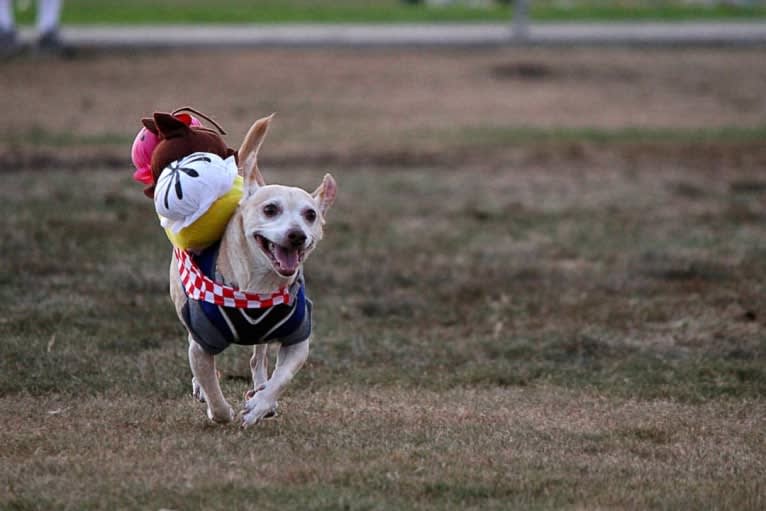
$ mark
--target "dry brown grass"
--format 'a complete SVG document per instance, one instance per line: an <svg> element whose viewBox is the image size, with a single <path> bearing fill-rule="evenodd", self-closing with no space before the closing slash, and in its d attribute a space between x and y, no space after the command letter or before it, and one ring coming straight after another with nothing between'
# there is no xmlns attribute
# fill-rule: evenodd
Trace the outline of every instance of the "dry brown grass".
<svg viewBox="0 0 766 511"><path fill-rule="evenodd" d="M761 509L765 506L766 274L766 148L759 136L765 105L754 97L766 73L762 51L450 52L295 52L273 50L232 54L90 55L71 60L13 60L0 63L0 105L6 113L6 128L0 128L0 261L0 508L7 509L631 509ZM168 247L138 186L130 182L126 150L140 113L189 102L213 113L237 134L255 113L282 112L262 158L270 180L312 188L331 162L341 190L324 242L308 265L309 290L316 304L317 339L310 360L281 403L281 416L250 431L211 425L191 397L183 334L167 297ZM224 391L237 405L247 385L246 350L231 349L222 358ZM510 127L576 126L573 132L536 141L533 130L504 143ZM629 132L603 139L612 127L670 128L668 140L633 140ZM701 137L685 129L728 125L747 129ZM199 68L208 70L182 82L157 79L157 68L182 77ZM50 81L32 80L45 64ZM606 128L597 136L583 128Z"/></svg>
<svg viewBox="0 0 766 511"><path fill-rule="evenodd" d="M436 509L456 507L476 509L517 507L652 508L670 509L708 507L759 509L764 505L762 473L766 442L760 425L766 414L762 402L724 402L693 406L663 400L647 401L612 399L601 395L544 386L533 389L458 389L448 393L390 387L365 389L340 385L315 390L295 389L283 403L283 415L252 432L211 426L190 399L141 401L116 395L74 402L56 396L4 398L0 403L6 421L1 440L10 454L4 457L3 479L11 481L6 498L20 507L168 508L173 509L274 507L280 504L317 509L344 507Z"/></svg>

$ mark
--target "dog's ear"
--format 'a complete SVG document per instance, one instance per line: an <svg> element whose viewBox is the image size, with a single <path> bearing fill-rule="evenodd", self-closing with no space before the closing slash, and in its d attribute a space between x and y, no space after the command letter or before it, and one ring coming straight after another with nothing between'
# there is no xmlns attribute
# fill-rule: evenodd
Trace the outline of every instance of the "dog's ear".
<svg viewBox="0 0 766 511"><path fill-rule="evenodd" d="M149 131L155 135L159 135L156 124L153 118L142 118L141 121L143 126Z"/></svg>
<svg viewBox="0 0 766 511"><path fill-rule="evenodd" d="M153 116L154 122L159 135L163 138L166 139L182 137L186 135L190 132L190 128L182 120L177 118L171 114L167 113L156 112Z"/></svg>
<svg viewBox="0 0 766 511"><path fill-rule="evenodd" d="M259 119L253 124L247 133L239 149L238 154L240 168L240 172L244 179L246 194L252 193L257 187L265 185L265 181L258 167L257 160L258 152L264 140L270 124L275 114L271 114L270 116Z"/></svg>
<svg viewBox="0 0 766 511"><path fill-rule="evenodd" d="M334 202L336 197L337 186L335 181L331 174L327 173L324 177L322 182L318 188L312 193L312 197L317 201L322 217L324 218L327 212Z"/></svg>

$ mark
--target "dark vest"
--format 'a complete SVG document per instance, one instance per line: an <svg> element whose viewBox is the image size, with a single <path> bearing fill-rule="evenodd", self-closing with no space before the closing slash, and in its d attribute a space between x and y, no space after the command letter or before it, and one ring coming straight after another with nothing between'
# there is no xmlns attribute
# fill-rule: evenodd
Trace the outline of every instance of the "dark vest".
<svg viewBox="0 0 766 511"><path fill-rule="evenodd" d="M278 304L267 308L243 309L225 306L188 298L182 309L182 317L194 340L210 354L218 354L231 344L250 345L278 342L284 345L296 344L305 341L311 333L311 302L306 295L304 279L301 273L290 288L290 304ZM192 256L194 262L205 276L216 281L215 264L218 256L219 244L215 244L198 255Z"/></svg>

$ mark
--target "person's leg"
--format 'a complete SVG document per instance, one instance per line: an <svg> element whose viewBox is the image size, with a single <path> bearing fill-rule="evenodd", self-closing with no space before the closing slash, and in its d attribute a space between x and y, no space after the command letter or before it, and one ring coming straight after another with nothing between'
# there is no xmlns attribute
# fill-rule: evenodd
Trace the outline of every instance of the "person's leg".
<svg viewBox="0 0 766 511"><path fill-rule="evenodd" d="M15 25L13 13L13 9L12 0L0 0L0 32L11 32L15 31Z"/></svg>
<svg viewBox="0 0 766 511"><path fill-rule="evenodd" d="M16 34L13 12L13 7L12 0L0 0L0 48L5 47L10 47L15 45L17 39Z"/></svg>
<svg viewBox="0 0 766 511"><path fill-rule="evenodd" d="M37 29L41 46L57 46L60 44L58 32L61 7L61 0L38 0L37 5Z"/></svg>

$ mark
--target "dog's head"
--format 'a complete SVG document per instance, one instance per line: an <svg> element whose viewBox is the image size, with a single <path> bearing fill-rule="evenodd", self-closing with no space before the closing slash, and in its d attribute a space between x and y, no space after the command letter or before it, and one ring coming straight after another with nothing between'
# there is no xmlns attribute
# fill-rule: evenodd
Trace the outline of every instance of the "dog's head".
<svg viewBox="0 0 766 511"><path fill-rule="evenodd" d="M312 194L300 188L277 185L266 185L257 165L257 154L274 115L259 120L251 127L239 151L242 174L244 178L244 193L241 205L243 235L250 251L259 262L270 266L273 271L282 277L288 278L296 275L300 267L322 238L326 214L333 203L336 195L336 182L330 174L326 174L321 184Z"/></svg>

